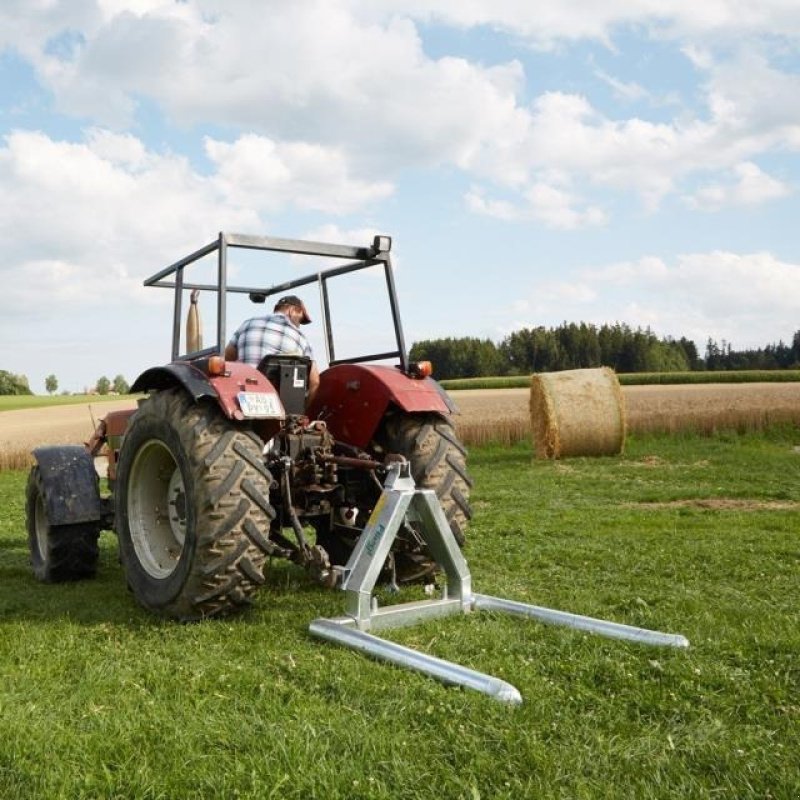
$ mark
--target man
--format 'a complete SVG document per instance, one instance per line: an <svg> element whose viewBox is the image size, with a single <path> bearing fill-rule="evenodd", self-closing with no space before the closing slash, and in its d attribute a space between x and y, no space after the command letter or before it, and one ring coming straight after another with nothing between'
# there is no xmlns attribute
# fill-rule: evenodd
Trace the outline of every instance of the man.
<svg viewBox="0 0 800 800"><path fill-rule="evenodd" d="M238 360L256 367L265 355L294 355L311 359L308 381L307 404L312 402L319 385L319 372L313 357L313 351L306 337L298 326L309 324L311 320L301 299L294 295L287 295L278 300L272 314L249 319L242 323L233 335L225 350L225 359L230 360Z"/></svg>

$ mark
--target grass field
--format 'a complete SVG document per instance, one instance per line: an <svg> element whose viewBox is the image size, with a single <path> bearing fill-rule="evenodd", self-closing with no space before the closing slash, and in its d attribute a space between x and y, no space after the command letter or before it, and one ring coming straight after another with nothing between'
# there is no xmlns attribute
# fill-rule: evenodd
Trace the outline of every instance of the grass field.
<svg viewBox="0 0 800 800"><path fill-rule="evenodd" d="M99 403L120 401L121 395L55 395L51 396L37 395L1 395L0 400L0 412L19 410L91 403Z"/></svg>
<svg viewBox="0 0 800 800"><path fill-rule="evenodd" d="M51 586L35 583L28 570L22 503L25 474L0 473L0 797L19 798L616 798L795 798L800 796L800 667L798 511L800 507L800 433L790 428L761 435L633 438L624 457L536 463L526 447L476 449L472 455L474 520L468 552L475 590L687 635L693 645L686 651L656 649L486 614L391 632L398 641L499 676L521 688L525 704L515 709L310 639L306 629L311 618L342 613L342 597L316 586L296 567L276 563L252 611L237 619L184 626L156 620L135 606L124 584L112 535L103 533L100 576L89 583Z"/></svg>

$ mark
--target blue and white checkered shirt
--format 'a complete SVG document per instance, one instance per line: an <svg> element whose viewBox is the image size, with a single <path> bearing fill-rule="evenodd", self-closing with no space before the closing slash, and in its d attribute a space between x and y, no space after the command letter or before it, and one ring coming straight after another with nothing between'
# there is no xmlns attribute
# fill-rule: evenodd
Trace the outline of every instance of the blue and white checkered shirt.
<svg viewBox="0 0 800 800"><path fill-rule="evenodd" d="M285 314L278 312L261 317L256 317L244 321L234 333L229 343L237 348L237 360L257 367L264 355L294 355L306 357L313 360L313 351L304 334Z"/></svg>

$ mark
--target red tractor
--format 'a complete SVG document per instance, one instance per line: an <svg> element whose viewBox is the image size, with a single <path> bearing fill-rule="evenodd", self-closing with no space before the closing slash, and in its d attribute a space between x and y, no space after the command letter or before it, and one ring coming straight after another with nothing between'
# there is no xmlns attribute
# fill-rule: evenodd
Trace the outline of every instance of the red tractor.
<svg viewBox="0 0 800 800"><path fill-rule="evenodd" d="M221 233L216 240L148 278L144 284L174 289L171 363L146 370L131 386L132 393L147 393L134 410L108 413L85 446L38 447L27 487L27 528L34 575L42 581L55 582L91 577L96 571L100 530L115 530L127 581L139 603L155 613L185 621L229 613L247 604L264 580L267 558L282 556L306 567L321 582L333 586L380 497L388 463L406 458L417 486L435 489L457 542L462 545L470 513L466 452L455 434L451 418L455 408L441 387L429 377L429 365L407 360L390 258L391 238L378 235L371 246L361 247ZM307 284L318 284L329 367L323 371L312 407L305 408L308 361L294 356L267 356L257 368L224 360L227 299L238 292L256 303ZM334 349L329 284L336 277L372 267L384 270L396 345L393 350L337 360ZM285 283L239 286L228 283L228 252L230 248L345 259L346 263ZM383 568L389 582L428 581L437 567L411 519L407 519ZM215 295L217 342L207 350L190 341L181 355L182 300L186 291ZM186 281L185 269L203 259L214 263L216 282L201 283ZM96 458L107 459L107 486L101 490ZM394 366L367 363L396 359Z"/></svg>

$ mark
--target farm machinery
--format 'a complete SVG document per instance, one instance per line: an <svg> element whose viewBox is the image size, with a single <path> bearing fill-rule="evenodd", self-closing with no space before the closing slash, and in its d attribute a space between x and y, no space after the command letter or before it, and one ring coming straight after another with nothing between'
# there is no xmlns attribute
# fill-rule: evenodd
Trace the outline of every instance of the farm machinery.
<svg viewBox="0 0 800 800"><path fill-rule="evenodd" d="M471 512L466 452L455 433L452 402L430 375L430 364L408 361L391 264L391 238L377 235L369 246L354 246L224 233L215 240L146 279L145 285L174 290L171 362L148 369L135 380L130 392L147 394L133 409L108 413L85 445L37 447L27 487L27 528L31 562L36 578L48 583L93 577L97 569L99 532L115 530L125 579L137 602L153 613L183 621L226 615L246 606L266 579L264 570L272 557L283 557L303 566L319 583L346 591L347 616L311 623L311 634L426 672L448 682L471 686L510 702L519 702L517 690L495 679L385 642L368 631L423 619L490 608L651 643L685 646L685 639L474 594L462 549ZM328 368L323 371L312 403L306 407L310 361L294 355L266 356L257 367L224 359L228 297L245 294L254 304L313 283L319 291ZM389 350L337 358L329 285L338 278L367 268L383 272L395 343ZM252 252L337 259L337 265L287 282L240 285L229 280L228 251L239 248ZM391 585L423 581L430 589L439 570L446 575L441 597L378 609L372 592L379 579ZM205 293L215 297L216 342L204 349L196 330L197 296ZM191 281L187 269L207 258L213 259L215 281ZM184 292L191 292L190 329L181 347ZM101 461L106 481L102 491L96 462Z"/></svg>

